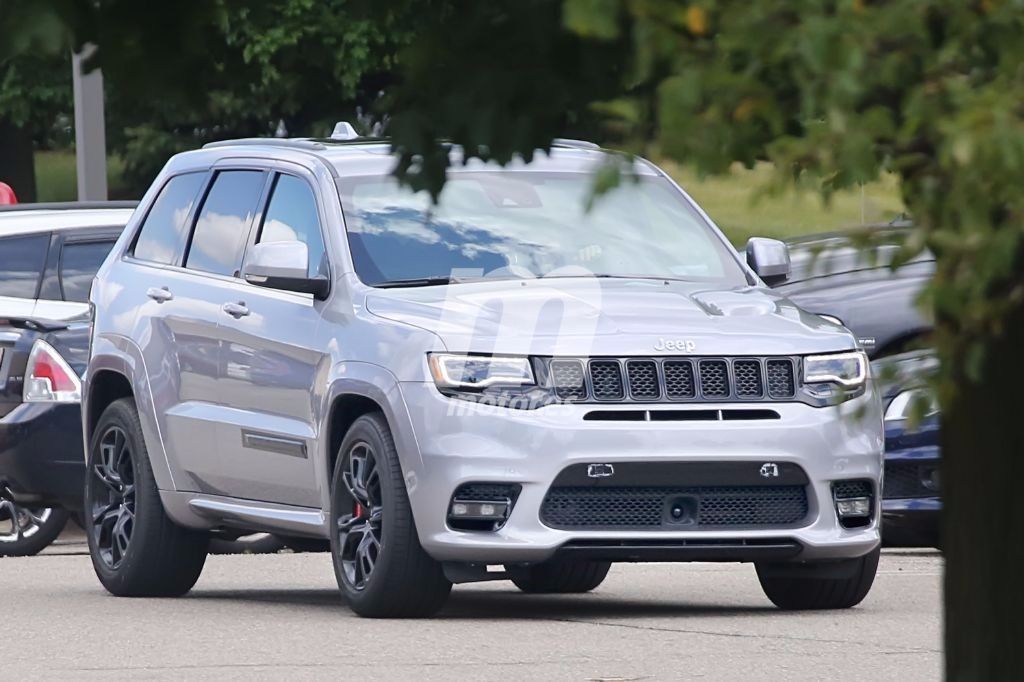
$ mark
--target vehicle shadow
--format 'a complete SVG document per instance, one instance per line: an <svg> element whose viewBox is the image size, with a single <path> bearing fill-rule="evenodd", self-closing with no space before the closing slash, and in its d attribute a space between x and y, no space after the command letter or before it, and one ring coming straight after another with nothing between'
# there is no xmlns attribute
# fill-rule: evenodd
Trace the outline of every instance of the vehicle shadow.
<svg viewBox="0 0 1024 682"><path fill-rule="evenodd" d="M674 616L682 618L714 616L778 614L778 610L770 604L758 605L716 605L679 600L651 599L627 599L597 592L575 595L526 595L513 588L506 591L482 591L460 590L456 587L444 608L434 618L444 620L465 620L488 619L515 620L641 617L659 617ZM264 605L300 606L336 610L349 614L343 597L336 590L281 590L277 589L207 590L198 589L192 592L186 599L199 600L242 602Z"/></svg>

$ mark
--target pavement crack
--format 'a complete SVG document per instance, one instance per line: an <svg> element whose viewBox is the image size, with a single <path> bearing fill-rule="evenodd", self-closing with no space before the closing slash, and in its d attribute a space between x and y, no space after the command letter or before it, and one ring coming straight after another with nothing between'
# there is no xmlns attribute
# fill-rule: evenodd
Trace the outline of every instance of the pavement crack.
<svg viewBox="0 0 1024 682"><path fill-rule="evenodd" d="M569 618L542 618L541 620L593 626L621 628L643 631L648 631L678 634L688 634L758 640L769 639L773 640L823 644L849 645L851 644L876 648L878 652L894 654L911 653L940 654L941 650L918 647L906 647L895 649L891 647L870 642L773 634L752 634L703 630L684 628L673 628L658 626L573 619Z"/></svg>

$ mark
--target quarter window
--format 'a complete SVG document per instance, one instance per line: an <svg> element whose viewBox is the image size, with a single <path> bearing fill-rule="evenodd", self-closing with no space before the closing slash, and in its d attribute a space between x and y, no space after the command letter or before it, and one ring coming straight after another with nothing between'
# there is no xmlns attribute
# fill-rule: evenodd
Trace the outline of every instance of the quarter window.
<svg viewBox="0 0 1024 682"><path fill-rule="evenodd" d="M314 195L312 190L306 182L296 177L287 175L278 175L258 239L259 243L299 241L307 245L309 257L309 273L311 277L326 276L328 272L326 254Z"/></svg>
<svg viewBox="0 0 1024 682"><path fill-rule="evenodd" d="M138 237L132 254L137 258L158 263L169 264L175 263L184 242L187 227L186 222L198 192L205 177L205 173L190 173L172 177L164 186L149 212Z"/></svg>
<svg viewBox="0 0 1024 682"><path fill-rule="evenodd" d="M48 248L49 234L0 239L0 296L35 299Z"/></svg>
<svg viewBox="0 0 1024 682"><path fill-rule="evenodd" d="M93 242L77 242L65 243L62 251L60 267L60 276L64 301L84 302L88 301L88 296L93 278L114 245L114 241L97 241Z"/></svg>
<svg viewBox="0 0 1024 682"><path fill-rule="evenodd" d="M262 191L265 176L262 171L240 171L220 171L216 176L199 214L186 262L186 268L235 277L239 271L252 220Z"/></svg>

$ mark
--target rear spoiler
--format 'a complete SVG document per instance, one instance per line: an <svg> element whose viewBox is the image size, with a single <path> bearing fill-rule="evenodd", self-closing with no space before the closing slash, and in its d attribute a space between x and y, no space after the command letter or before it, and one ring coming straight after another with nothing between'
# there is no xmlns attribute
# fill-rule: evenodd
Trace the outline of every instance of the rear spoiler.
<svg viewBox="0 0 1024 682"><path fill-rule="evenodd" d="M80 316L69 320L51 320L39 318L21 317L0 317L0 328L6 327L33 331L42 333L46 333L68 329L73 324L77 322L87 322L89 318Z"/></svg>

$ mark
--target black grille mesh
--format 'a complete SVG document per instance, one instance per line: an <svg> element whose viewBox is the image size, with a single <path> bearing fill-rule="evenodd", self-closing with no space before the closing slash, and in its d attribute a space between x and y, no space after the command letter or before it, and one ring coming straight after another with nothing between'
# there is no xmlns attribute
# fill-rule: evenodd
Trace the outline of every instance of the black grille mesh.
<svg viewBox="0 0 1024 682"><path fill-rule="evenodd" d="M769 395L774 398L789 398L795 396L795 384L793 364L790 360L780 359L770 359L766 361L767 376L767 380Z"/></svg>
<svg viewBox="0 0 1024 682"><path fill-rule="evenodd" d="M915 462L886 462L885 467L885 474L883 492L883 498L911 498L934 497L940 494L937 486L933 489L926 487L923 481L930 478L937 465L936 462L919 463Z"/></svg>
<svg viewBox="0 0 1024 682"><path fill-rule="evenodd" d="M693 367L689 361L683 360L679 361L670 360L663 362L663 368L667 396L672 399L686 399L696 397Z"/></svg>
<svg viewBox="0 0 1024 682"><path fill-rule="evenodd" d="M585 398L586 392L583 363L576 360L552 360L550 369L557 396L564 400L575 400Z"/></svg>
<svg viewBox="0 0 1024 682"><path fill-rule="evenodd" d="M870 482L861 480L854 480L850 481L838 481L833 483L833 488L835 499L844 499L862 497L869 497L872 495Z"/></svg>
<svg viewBox="0 0 1024 682"><path fill-rule="evenodd" d="M541 520L550 527L569 529L605 529L626 528L657 529L674 527L669 520L668 509L672 500L686 498L696 500L696 520L688 529L711 529L733 527L789 526L803 521L809 512L805 488L801 486L705 486L701 487L617 487L599 488L577 487L555 487L548 491L541 508Z"/></svg>
<svg viewBox="0 0 1024 682"><path fill-rule="evenodd" d="M796 368L793 358L768 358L671 358L663 360L659 358L594 359L556 358L549 361L548 373L557 398L569 401L646 401L667 400L671 401L753 399L787 400L796 396Z"/></svg>
<svg viewBox="0 0 1024 682"><path fill-rule="evenodd" d="M624 392L623 380L620 366L617 361L609 361L597 360L590 363L591 380L595 397L601 400L620 400L625 397Z"/></svg>
<svg viewBox="0 0 1024 682"><path fill-rule="evenodd" d="M701 360L698 364L698 368L700 379L701 392L703 396L715 398L727 397L729 393L728 366L724 360Z"/></svg>
<svg viewBox="0 0 1024 682"><path fill-rule="evenodd" d="M761 363L757 360L747 359L745 360L736 360L733 366L736 395L740 397L761 397L763 394L763 383L761 369Z"/></svg>
<svg viewBox="0 0 1024 682"><path fill-rule="evenodd" d="M514 501L517 497L521 487L516 484L471 483L462 485L456 489L453 498L462 501L499 501L507 498Z"/></svg>
<svg viewBox="0 0 1024 682"><path fill-rule="evenodd" d="M626 363L628 382L631 396L637 399L656 399L661 396L656 362L648 360L631 360Z"/></svg>

